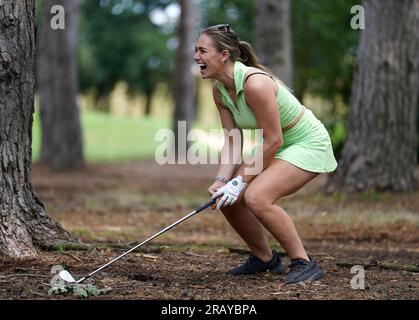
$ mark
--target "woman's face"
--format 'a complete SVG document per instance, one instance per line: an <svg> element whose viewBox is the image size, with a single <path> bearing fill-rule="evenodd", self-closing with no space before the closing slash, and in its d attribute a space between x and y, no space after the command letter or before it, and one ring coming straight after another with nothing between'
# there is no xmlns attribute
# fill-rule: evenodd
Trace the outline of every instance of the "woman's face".
<svg viewBox="0 0 419 320"><path fill-rule="evenodd" d="M204 33L199 36L195 50L194 60L200 67L200 72L203 79L211 78L215 78L225 66L222 62L223 55L215 49L214 43L211 37Z"/></svg>

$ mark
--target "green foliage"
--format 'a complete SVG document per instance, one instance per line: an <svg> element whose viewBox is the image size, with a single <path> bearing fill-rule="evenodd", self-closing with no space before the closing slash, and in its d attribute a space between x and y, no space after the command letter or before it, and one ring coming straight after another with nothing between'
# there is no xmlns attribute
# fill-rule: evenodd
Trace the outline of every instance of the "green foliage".
<svg viewBox="0 0 419 320"><path fill-rule="evenodd" d="M252 33L254 14L254 0L211 0L213 1L199 0L200 15L202 19L201 23L201 27L204 28L208 26L224 23L228 23L239 36L240 40L252 42Z"/></svg>
<svg viewBox="0 0 419 320"><path fill-rule="evenodd" d="M357 48L360 31L351 29L350 24L352 18L351 7L362 3L358 0L345 0L337 1L321 0L317 1L305 0L294 0L293 5L292 24L294 55L294 94L301 100L308 93L332 103L332 109L323 121L330 134L336 158L340 158L343 146L346 139L346 123L347 109L350 99L354 69L355 69Z"/></svg>
<svg viewBox="0 0 419 320"><path fill-rule="evenodd" d="M339 159L341 156L342 151L344 144L346 140L347 132L346 124L343 119L338 119L333 121L325 123L325 126L328 131L330 135L335 157Z"/></svg>
<svg viewBox="0 0 419 320"><path fill-rule="evenodd" d="M170 79L174 71L175 64L174 60L177 40L176 35L176 25L169 23L161 25L151 19L153 14L165 12L167 8L177 2L168 0L128 1L118 0L82 1L80 13L80 21L78 37L78 58L80 87L84 93L92 89L98 99L110 92L118 81L126 81L130 93L140 92L146 95L151 95L154 91L156 84L160 82L170 85ZM200 28L209 25L224 22L231 23L242 39L247 41L251 41L253 6L252 0L222 0L220 1L199 1L199 8L202 19ZM191 48L191 60L194 54Z"/></svg>
<svg viewBox="0 0 419 320"><path fill-rule="evenodd" d="M103 294L105 294L110 291L110 288L98 289L95 285L89 284L62 284L64 285L54 287L48 290L48 296L61 295L70 294L72 293L74 297L79 298L87 298L90 296L97 296Z"/></svg>
<svg viewBox="0 0 419 320"><path fill-rule="evenodd" d="M332 102L338 94L343 97L343 101L347 106L350 96L353 70L356 62L356 53L359 31L351 29L350 22L353 16L350 11L352 6L360 4L360 0L346 0L336 1L322 0L318 1L304 0L294 0L293 5L293 21L292 25L295 66L295 90L299 99L307 91L317 96L321 96Z"/></svg>
<svg viewBox="0 0 419 320"><path fill-rule="evenodd" d="M54 287L48 290L48 296L56 295L60 295L63 294L70 292L69 291L70 286L62 286L58 287Z"/></svg>
<svg viewBox="0 0 419 320"><path fill-rule="evenodd" d="M52 245L52 249L59 252L64 252L65 250L65 244L60 243L56 243Z"/></svg>
<svg viewBox="0 0 419 320"><path fill-rule="evenodd" d="M118 81L127 81L130 94L137 91L147 94L152 94L157 82L169 82L169 76L173 68L174 50L168 47L169 40L173 41L175 29L163 28L150 22L150 15L157 10L163 10L171 1L147 1L97 0L95 1L83 1L81 7L80 22L78 38L79 49L78 53L80 85L83 92L93 88L98 98L108 94Z"/></svg>

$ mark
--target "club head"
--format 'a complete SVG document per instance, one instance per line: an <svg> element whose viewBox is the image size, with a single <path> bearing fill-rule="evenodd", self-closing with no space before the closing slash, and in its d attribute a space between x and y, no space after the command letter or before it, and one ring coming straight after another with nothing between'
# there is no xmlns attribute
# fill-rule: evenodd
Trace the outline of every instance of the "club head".
<svg viewBox="0 0 419 320"><path fill-rule="evenodd" d="M65 281L70 283L74 283L76 282L75 280L69 272L65 270L62 270L59 274L60 278Z"/></svg>

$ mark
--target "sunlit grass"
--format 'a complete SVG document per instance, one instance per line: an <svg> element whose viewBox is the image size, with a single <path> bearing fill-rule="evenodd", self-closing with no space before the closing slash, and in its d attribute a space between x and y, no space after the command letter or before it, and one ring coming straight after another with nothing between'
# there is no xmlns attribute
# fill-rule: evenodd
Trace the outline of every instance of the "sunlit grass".
<svg viewBox="0 0 419 320"><path fill-rule="evenodd" d="M108 114L95 112L85 111L81 115L84 145L84 155L87 162L103 162L120 161L150 158L154 157L154 150L161 142L155 140L155 134L159 129L168 127L170 124L168 120L156 118L147 118L119 117ZM39 113L36 113L34 118L33 131L33 161L39 160L41 134Z"/></svg>

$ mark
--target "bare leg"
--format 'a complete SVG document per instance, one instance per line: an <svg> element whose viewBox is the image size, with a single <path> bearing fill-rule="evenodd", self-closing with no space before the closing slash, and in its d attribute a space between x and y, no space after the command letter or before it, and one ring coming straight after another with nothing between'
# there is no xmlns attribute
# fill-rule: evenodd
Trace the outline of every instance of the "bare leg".
<svg viewBox="0 0 419 320"><path fill-rule="evenodd" d="M261 260L266 262L272 259L272 253L266 240L265 231L260 223L244 204L243 202L240 202L232 206L225 207L221 209L222 212L230 224L239 235L246 243L252 252Z"/></svg>
<svg viewBox="0 0 419 320"><path fill-rule="evenodd" d="M308 260L308 257L295 227L292 221L284 209L274 204L275 201L285 196L295 192L319 174L306 171L296 167L286 161L274 159L269 167L261 174L252 180L245 192L244 199L246 204L255 216L285 249L291 259L304 259Z"/></svg>

